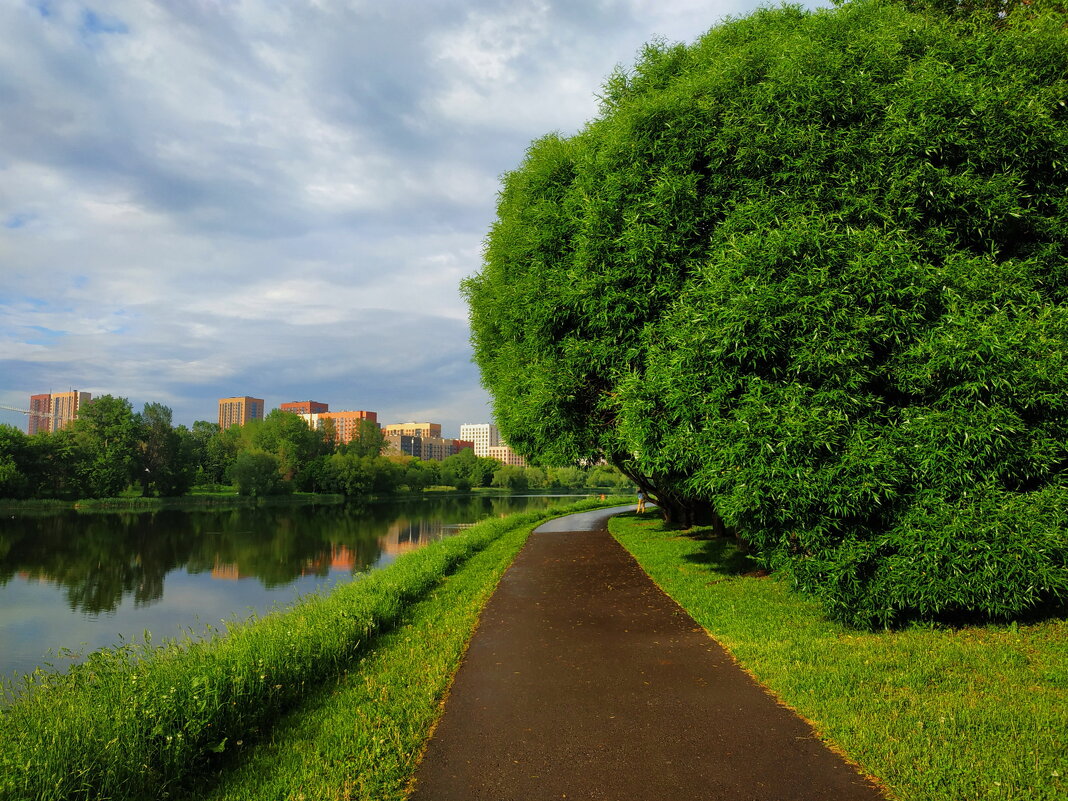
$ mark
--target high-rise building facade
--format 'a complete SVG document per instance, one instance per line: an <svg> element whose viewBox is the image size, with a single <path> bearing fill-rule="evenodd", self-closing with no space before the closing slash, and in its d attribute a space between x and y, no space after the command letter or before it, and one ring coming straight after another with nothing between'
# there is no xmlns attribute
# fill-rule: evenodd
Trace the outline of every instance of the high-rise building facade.
<svg viewBox="0 0 1068 801"><path fill-rule="evenodd" d="M498 446L500 442L497 426L493 424L461 424L460 429L460 439L469 441L474 443L473 449L476 456L485 457L489 456L489 449Z"/></svg>
<svg viewBox="0 0 1068 801"><path fill-rule="evenodd" d="M51 394L30 395L29 413L27 429L29 436L40 432L51 432Z"/></svg>
<svg viewBox="0 0 1068 801"><path fill-rule="evenodd" d="M221 430L225 430L235 424L242 425L255 420L262 420L264 416L264 400L247 396L230 397L219 399L219 425Z"/></svg>
<svg viewBox="0 0 1068 801"><path fill-rule="evenodd" d="M319 414L329 412L329 404L312 401L301 401L295 402L282 403L279 408L284 411L299 414Z"/></svg>
<svg viewBox="0 0 1068 801"><path fill-rule="evenodd" d="M76 419L81 408L92 400L91 392L70 391L63 393L42 394L30 396L30 402L28 422L28 434L34 434L40 432L53 432L66 428Z"/></svg>
<svg viewBox="0 0 1068 801"><path fill-rule="evenodd" d="M422 437L441 437L441 425L436 423L424 422L404 422L406 423L390 424L383 427L384 434L389 435L397 434L405 436Z"/></svg>
<svg viewBox="0 0 1068 801"><path fill-rule="evenodd" d="M323 428L327 421L331 421L335 431L335 438L338 443L344 444L359 436L363 422L366 421L377 425L377 413L372 411L357 410L353 411L343 411L300 414L310 426L317 430Z"/></svg>

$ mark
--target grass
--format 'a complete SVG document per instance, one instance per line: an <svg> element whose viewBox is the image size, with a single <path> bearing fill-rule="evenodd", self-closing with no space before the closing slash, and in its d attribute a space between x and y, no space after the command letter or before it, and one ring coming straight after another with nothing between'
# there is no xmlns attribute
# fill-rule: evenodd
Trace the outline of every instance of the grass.
<svg viewBox="0 0 1068 801"><path fill-rule="evenodd" d="M422 745L440 711L440 702L459 663L483 605L535 524L514 528L464 564L421 601L410 608L394 630L381 638L374 649L316 698L279 721L267 741L240 754L219 774L201 782L188 797L200 801L259 801L263 799L372 799L383 801L404 798L406 781L414 770Z"/></svg>
<svg viewBox="0 0 1068 801"><path fill-rule="evenodd" d="M450 577L469 560L516 530L527 530L538 521L564 513L560 508L484 521L456 536L437 541L324 596L313 596L289 609L231 627L224 635L208 641L169 642L160 647L126 646L98 651L65 674L40 671L27 679L19 701L0 711L0 799L135 799L174 796L199 776L211 775L219 761L267 736L277 720L305 702L323 699L324 688L345 686L347 680L367 684L357 660L372 658L380 644L403 634L396 627L425 596L456 582ZM399 685L424 683L421 673L411 668L430 657L420 653L418 660L409 655L406 672L390 681ZM464 642L473 624L473 617L457 630ZM405 725L406 706L396 710L396 725ZM503 566L508 562L507 551L490 550ZM430 694L440 693L440 680L429 681ZM287 718L286 730L298 729L297 718ZM576 507L591 508L602 504L586 501ZM424 718L414 726L426 728ZM427 640L426 649L438 647Z"/></svg>
<svg viewBox="0 0 1068 801"><path fill-rule="evenodd" d="M917 625L897 631L861 632L827 621L817 601L799 595L778 579L746 576L755 567L728 541L710 538L709 530L672 531L653 513L642 516L626 515L612 519L610 530L658 584L734 655L740 665L814 726L818 734L881 782L898 801L971 801L975 799L1066 801L1068 790L1068 621L1060 617L1030 624L953 627Z"/></svg>

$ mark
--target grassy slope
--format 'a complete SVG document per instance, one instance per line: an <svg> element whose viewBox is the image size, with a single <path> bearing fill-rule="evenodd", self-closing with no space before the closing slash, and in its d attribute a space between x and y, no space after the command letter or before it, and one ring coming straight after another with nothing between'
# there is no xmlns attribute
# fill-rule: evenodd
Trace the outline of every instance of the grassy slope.
<svg viewBox="0 0 1068 801"><path fill-rule="evenodd" d="M473 558L409 611L397 628L380 638L374 650L329 690L275 724L270 740L241 754L219 775L206 778L190 797L206 801L280 799L401 799L422 746L440 710L441 701L484 604L534 525L529 525L509 532Z"/></svg>
<svg viewBox="0 0 1068 801"><path fill-rule="evenodd" d="M815 726L821 735L890 788L892 796L903 801L967 801L974 799L1068 800L1068 620L1055 619L1030 625L995 625L949 628L915 626L901 631L860 632L826 621L816 601L797 595L777 579L742 576L752 568L727 541L700 539L708 531L666 531L654 513L639 519L629 514L612 520L611 531L659 585L735 656L741 665Z"/></svg>

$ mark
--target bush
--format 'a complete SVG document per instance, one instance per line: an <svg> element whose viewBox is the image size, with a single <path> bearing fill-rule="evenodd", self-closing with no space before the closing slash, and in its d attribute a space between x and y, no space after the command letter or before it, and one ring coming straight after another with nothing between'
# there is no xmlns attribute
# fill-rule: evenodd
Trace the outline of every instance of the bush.
<svg viewBox="0 0 1068 801"><path fill-rule="evenodd" d="M476 356L506 438L525 453L548 463L609 458L650 488L661 506L713 504L714 513L748 540L758 555L825 599L832 614L865 625L956 610L997 617L1016 616L1047 602L1068 600L1063 519L1052 511L1068 505L1068 130L1068 29L1063 12L1044 14L1022 5L999 22L910 11L900 2L860 1L810 13L798 7L768 8L718 26L692 45L650 44L632 70L619 70L602 89L602 114L572 138L551 135L533 142L521 167L506 176L482 273L466 282Z"/></svg>
<svg viewBox="0 0 1068 801"><path fill-rule="evenodd" d="M250 450L239 453L232 468L232 476L240 495L259 497L285 493L291 489L290 483L284 480L280 472L281 464L277 457L267 452Z"/></svg>

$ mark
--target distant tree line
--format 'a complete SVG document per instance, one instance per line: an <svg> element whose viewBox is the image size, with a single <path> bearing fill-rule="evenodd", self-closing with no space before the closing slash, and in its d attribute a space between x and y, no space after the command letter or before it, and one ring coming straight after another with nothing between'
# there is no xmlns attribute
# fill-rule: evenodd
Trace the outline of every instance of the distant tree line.
<svg viewBox="0 0 1068 801"><path fill-rule="evenodd" d="M512 490L597 487L627 489L631 483L612 467L525 468L502 465L499 461L475 456L469 448L442 461L426 461L399 454L385 454L385 438L376 424L365 422L358 436L347 444L338 444L331 424L315 431L300 416L274 409L262 420L221 430L217 424L198 420L191 427L173 425L171 408L158 403L148 403L136 414L128 400L104 394L85 406L71 426L62 430L28 435L11 425L0 425L0 498L46 498L67 499L115 497L134 491L148 497L184 496L195 486L234 487L241 495L258 496L286 494L295 491L337 493L352 497L445 486L465 491L479 487L497 487Z"/></svg>

